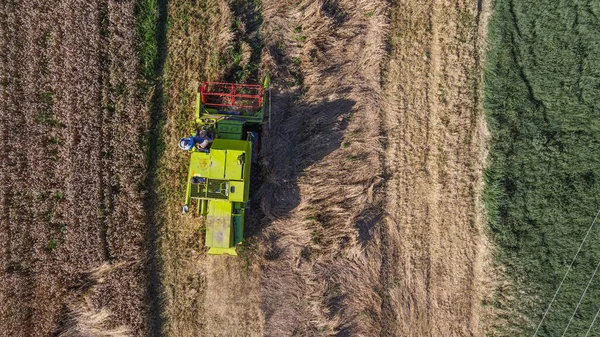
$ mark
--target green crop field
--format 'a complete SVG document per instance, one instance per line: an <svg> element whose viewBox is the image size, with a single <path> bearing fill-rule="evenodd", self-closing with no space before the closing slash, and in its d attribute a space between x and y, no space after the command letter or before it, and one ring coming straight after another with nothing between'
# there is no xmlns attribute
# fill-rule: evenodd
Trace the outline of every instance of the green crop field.
<svg viewBox="0 0 600 337"><path fill-rule="evenodd" d="M490 51L487 57L485 110L492 136L484 196L486 202L492 237L497 247L496 258L503 265L508 284L496 292L494 304L502 314L492 335L533 335L535 330L600 206L600 15L600 1L512 0L495 2L489 28ZM561 336L600 259L600 220L586 240L537 336ZM585 335L600 305L600 272L593 280L567 331L567 336ZM589 335L600 336L600 319Z"/></svg>

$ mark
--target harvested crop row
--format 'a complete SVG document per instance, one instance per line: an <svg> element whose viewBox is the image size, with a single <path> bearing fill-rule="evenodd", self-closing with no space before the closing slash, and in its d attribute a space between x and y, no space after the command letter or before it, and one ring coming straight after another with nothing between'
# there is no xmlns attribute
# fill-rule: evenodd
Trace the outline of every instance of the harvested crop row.
<svg viewBox="0 0 600 337"><path fill-rule="evenodd" d="M264 269L261 280L262 308L265 313L265 334L272 336L316 336L325 334L374 335L381 333L381 304L379 276L380 250L377 226L381 216L381 198L376 194L382 182L381 146L379 137L381 109L381 92L380 79L385 53L386 14L388 7L384 1L303 1L295 3L263 1L264 24L261 30L265 43L263 65L274 77L272 125L264 141L265 182L260 192L265 218L262 223L261 241Z"/></svg>
<svg viewBox="0 0 600 337"><path fill-rule="evenodd" d="M110 2L64 1L57 3L28 1L4 3L1 8L2 84L0 93L2 105L2 154L2 200L0 213L2 217L0 267L5 276L0 288L0 327L11 336L46 336L56 332L85 334L88 328L109 331L124 324L138 335L145 334L144 283L145 276L143 240L144 230L141 184L144 172L144 160L138 137L144 132L146 117L137 86L137 61L134 31L134 5ZM112 265L110 277L90 288L88 272L106 262ZM82 323L86 315L100 313L103 308L113 314L89 327Z"/></svg>
<svg viewBox="0 0 600 337"><path fill-rule="evenodd" d="M486 11L475 1L444 1L401 2L394 5L391 20L391 55L387 68L385 85L388 101L385 111L384 132L388 141L386 153L387 191L387 213L383 240L384 256L382 271L382 284L390 284L384 293L384 335L419 336L457 336L482 335L485 330L482 320L485 314L480 304L487 291L483 270L487 251L480 203L484 157L485 125L479 98L481 87L479 61L484 36Z"/></svg>
<svg viewBox="0 0 600 337"><path fill-rule="evenodd" d="M343 330L361 332L377 331L376 324L365 312L378 309L377 273L369 264L367 256L355 257L369 237L369 203L364 204L373 194L362 194L363 189L373 190L378 170L369 172L371 166L378 167L378 111L373 102L376 97L383 50L383 31L385 7L383 3L354 5L349 2L320 11L320 5L305 2L296 7L275 2L263 2L261 13L253 12L254 5L247 1L232 1L232 7L243 6L248 10L232 18L228 7L216 1L170 4L169 55L166 78L168 85L164 137L166 142L159 177L179 177L161 181L161 251L165 292L166 334L244 335L317 334L326 331ZM261 156L266 182L262 188L254 190L254 200L261 200L264 218L254 201L246 230L247 237L238 259L208 256L204 252L200 219L179 215L187 158L176 147L177 138L189 132L189 122L193 116L195 92L200 80L259 80L249 62L257 58L263 45L260 76L269 71L275 80L271 129L265 132ZM365 296L349 299L349 310L340 310L335 302L336 292L359 293L363 290ZM291 212L297 204L299 188L304 196L312 195L305 203L313 202L324 210L306 208ZM325 177L327 170L340 170L345 173L331 181ZM345 65L350 66L340 83L335 70ZM360 235L352 226L357 218L365 224ZM300 184L295 181L304 169L312 172ZM337 208L345 196L348 192L351 201L343 209ZM294 30L304 18L308 18L302 34ZM302 94L301 88L309 90L293 107L291 99ZM259 272L265 261L262 256L267 258L261 289ZM342 39L353 46L347 50L335 39ZM328 188L331 183L342 184L343 191ZM376 118L363 128L362 124L367 115ZM329 73L324 83L319 82L319 73ZM344 25L343 10L349 11L348 24ZM317 224L305 219L311 215L323 224ZM344 257L334 262L338 247ZM327 53L323 51L334 44L336 48ZM357 315L362 315L356 327L354 320ZM333 62L339 52L345 56ZM314 306L316 312L304 316ZM339 215L322 219L328 213ZM349 273L345 284L342 273ZM361 117L350 120L353 113ZM289 13L296 21L287 20ZM261 20L265 26L257 30ZM360 158L353 155L358 148ZM374 275L374 284L367 278ZM319 243L317 237L327 238ZM283 36L277 31L284 28ZM331 160L324 160L335 153ZM311 192L311 185L318 189Z"/></svg>

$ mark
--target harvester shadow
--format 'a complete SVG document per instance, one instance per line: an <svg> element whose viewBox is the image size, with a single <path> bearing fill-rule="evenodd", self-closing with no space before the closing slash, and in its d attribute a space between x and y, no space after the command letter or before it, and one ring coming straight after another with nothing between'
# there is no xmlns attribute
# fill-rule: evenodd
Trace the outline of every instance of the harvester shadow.
<svg viewBox="0 0 600 337"><path fill-rule="evenodd" d="M245 235L249 238L262 238L261 244L267 245L265 258L276 261L280 256L283 250L277 243L279 236L270 231L263 236L264 230L272 225L274 221L287 217L301 202L300 191L297 180L305 173L305 169L318 162L342 146L343 136L354 108L355 102L347 99L326 100L314 105L300 105L294 101L293 95L282 91L276 87L273 89L271 127L264 131L260 160L262 168L254 180L255 184L251 187L254 192Z"/></svg>

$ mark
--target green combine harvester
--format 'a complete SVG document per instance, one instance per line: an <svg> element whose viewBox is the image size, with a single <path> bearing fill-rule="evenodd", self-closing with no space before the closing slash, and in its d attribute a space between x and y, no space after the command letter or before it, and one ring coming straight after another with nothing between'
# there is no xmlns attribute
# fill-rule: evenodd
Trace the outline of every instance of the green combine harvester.
<svg viewBox="0 0 600 337"><path fill-rule="evenodd" d="M260 131L263 123L269 118L266 106L269 99L264 99L263 93L268 94L270 78L266 77L262 86L258 85L206 82L202 83L197 93L196 110L196 117L193 123L193 136L180 139L179 147L191 153L185 201L181 209L184 215L195 202L198 213L203 220L206 227L205 245L209 247L208 254L237 256L236 245L242 243L244 229L245 213L248 207L250 191L250 174L252 163L256 161Z"/></svg>

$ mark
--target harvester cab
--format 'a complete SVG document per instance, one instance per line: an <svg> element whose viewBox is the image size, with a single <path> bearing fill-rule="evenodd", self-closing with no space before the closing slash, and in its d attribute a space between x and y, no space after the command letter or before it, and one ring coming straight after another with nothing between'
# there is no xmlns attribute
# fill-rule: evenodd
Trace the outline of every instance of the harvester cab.
<svg viewBox="0 0 600 337"><path fill-rule="evenodd" d="M197 94L195 119L192 123L191 136L182 138L178 144L181 149L190 152L190 162L187 180L185 203L182 207L182 213L186 214L195 203L196 212L203 220L206 227L205 244L209 249L207 254L218 255L237 255L235 247L243 241L245 214L249 202L250 190L250 174L252 163L257 157L260 128L269 118L269 112L266 108L268 100L269 77L266 77L262 86L260 85L207 82L202 83Z"/></svg>

